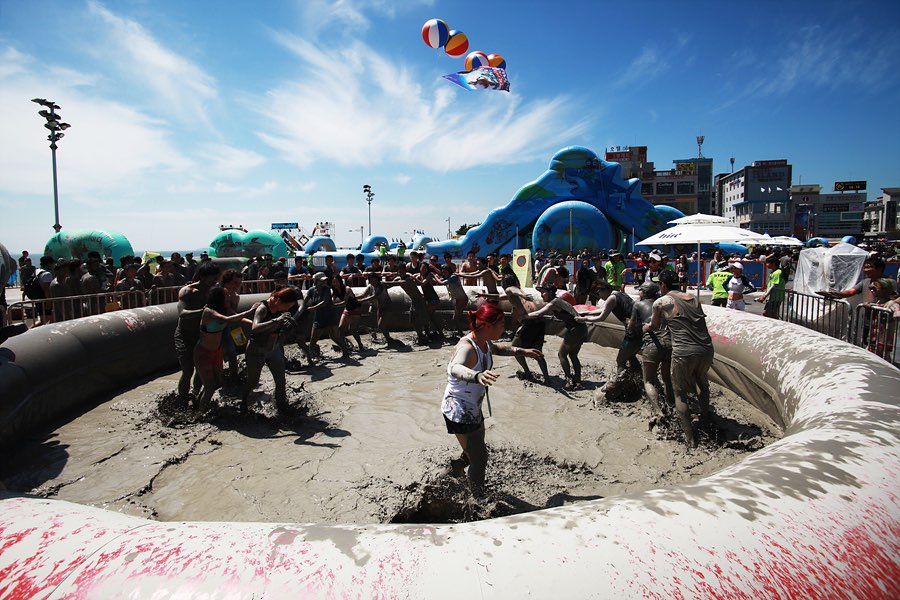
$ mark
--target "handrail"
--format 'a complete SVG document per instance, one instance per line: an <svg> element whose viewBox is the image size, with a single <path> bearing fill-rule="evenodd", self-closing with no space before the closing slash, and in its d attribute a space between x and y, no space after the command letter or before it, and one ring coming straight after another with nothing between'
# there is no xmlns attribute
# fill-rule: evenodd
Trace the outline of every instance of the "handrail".
<svg viewBox="0 0 900 600"><path fill-rule="evenodd" d="M802 293L788 289L784 289L784 298L779 307L778 316L780 320L801 325L812 330L846 341L850 339L852 320L852 316L850 303L842 299L836 299Z"/></svg>
<svg viewBox="0 0 900 600"><path fill-rule="evenodd" d="M850 342L855 345L866 349L896 366L900 367L900 356L897 351L898 341L898 320L894 318L894 311L883 307L863 304L856 307L854 326Z"/></svg>

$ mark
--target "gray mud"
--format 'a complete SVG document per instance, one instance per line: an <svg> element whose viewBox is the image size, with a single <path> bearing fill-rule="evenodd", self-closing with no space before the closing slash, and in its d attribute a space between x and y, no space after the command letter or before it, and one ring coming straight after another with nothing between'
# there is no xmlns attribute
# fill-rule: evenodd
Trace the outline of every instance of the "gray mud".
<svg viewBox="0 0 900 600"><path fill-rule="evenodd" d="M288 396L293 410L279 417L273 410L267 369L247 415L239 411L239 387L228 386L214 397L215 413L205 422L193 422L193 411L174 402L177 374L166 375L122 392L51 431L36 433L8 454L0 478L10 491L66 500L164 521L189 520L346 523L457 522L495 517L681 483L714 473L777 439L782 434L767 417L726 390L713 388L713 422L700 431L700 448L686 453L678 426L669 419L660 419L626 382L612 402L595 402L596 394L614 368L614 351L587 344L582 351L585 388L574 392L561 391L562 373L555 356L559 340L550 337L545 345L552 381L523 381L516 376L518 366L512 358L496 357L500 379L490 392L493 415L486 420L489 455L486 497L472 499L464 479L450 475L450 460L460 454L454 437L446 433L439 408L451 346L414 347L414 336L400 335L405 344L390 348L363 338L371 349L344 362L329 344L321 343L324 358L311 368L295 347L289 348Z"/></svg>

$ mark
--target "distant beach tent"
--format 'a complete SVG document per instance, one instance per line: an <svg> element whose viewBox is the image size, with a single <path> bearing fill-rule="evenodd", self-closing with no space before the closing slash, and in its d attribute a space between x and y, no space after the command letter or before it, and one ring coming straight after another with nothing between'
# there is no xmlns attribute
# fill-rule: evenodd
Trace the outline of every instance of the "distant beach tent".
<svg viewBox="0 0 900 600"><path fill-rule="evenodd" d="M208 253L211 258L252 258L263 255L270 255L275 258L288 255L286 243L280 236L267 231L259 230L254 230L247 232L237 229L230 229L219 232L210 244Z"/></svg>
<svg viewBox="0 0 900 600"><path fill-rule="evenodd" d="M103 257L111 256L117 263L122 256L134 256L134 251L128 239L121 233L98 230L85 230L71 231L63 230L51 237L45 245L44 254L53 256L57 258L77 258L81 260L87 260L89 252L97 252Z"/></svg>

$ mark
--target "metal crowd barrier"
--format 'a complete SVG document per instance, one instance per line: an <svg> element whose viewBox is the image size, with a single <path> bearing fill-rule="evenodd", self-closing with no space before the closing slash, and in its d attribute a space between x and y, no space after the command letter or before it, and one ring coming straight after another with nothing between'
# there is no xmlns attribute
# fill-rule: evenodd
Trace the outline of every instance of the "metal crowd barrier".
<svg viewBox="0 0 900 600"><path fill-rule="evenodd" d="M851 306L846 300L826 298L821 296L805 294L791 290L785 289L784 298L778 310L778 319L797 324L841 340L850 341L852 319Z"/></svg>
<svg viewBox="0 0 900 600"><path fill-rule="evenodd" d="M26 299L12 303L8 309L9 325L24 324L29 328L48 323L65 321L120 310L177 302L180 286L160 288L152 288L148 292L136 291L106 292L98 294L49 298L36 300Z"/></svg>
<svg viewBox="0 0 900 600"><path fill-rule="evenodd" d="M896 366L900 366L900 356L897 351L898 333L898 320L893 318L893 311L879 306L860 305L856 307L855 322L851 340L853 344L866 349Z"/></svg>

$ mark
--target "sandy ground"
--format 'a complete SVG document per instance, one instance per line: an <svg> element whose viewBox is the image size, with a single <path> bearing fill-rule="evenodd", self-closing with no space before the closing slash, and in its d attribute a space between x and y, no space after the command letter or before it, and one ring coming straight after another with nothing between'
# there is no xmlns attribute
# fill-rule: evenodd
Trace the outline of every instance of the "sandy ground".
<svg viewBox="0 0 900 600"><path fill-rule="evenodd" d="M276 420L271 404L271 383L266 369L250 415L237 411L239 389L230 386L216 396L217 414L209 422L192 424L171 402L177 374L164 375L99 401L52 430L35 434L7 457L0 478L10 490L56 498L165 521L201 520L346 523L453 522L498 516L675 484L714 473L778 438L780 432L768 418L724 389L713 390L714 424L702 432L700 448L687 453L674 424L655 422L647 401L595 403L593 398L613 368L614 351L587 344L582 351L585 390L561 392L561 370L555 355L559 340L549 337L546 346L553 386L518 380L514 358L496 357L500 378L489 394L493 413L487 422L489 496L473 501L463 480L449 476L449 460L460 453L454 437L446 433L439 408L452 345L387 347L363 337L372 350L342 362L329 344L321 343L325 360L309 368L295 347L289 348L288 393L295 414ZM412 344L412 337L401 333L400 339Z"/></svg>

